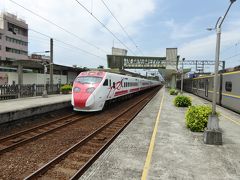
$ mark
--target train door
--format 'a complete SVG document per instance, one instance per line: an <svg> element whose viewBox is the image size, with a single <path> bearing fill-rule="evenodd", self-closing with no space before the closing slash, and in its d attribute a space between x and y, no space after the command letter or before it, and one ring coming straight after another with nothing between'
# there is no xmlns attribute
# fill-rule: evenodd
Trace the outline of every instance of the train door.
<svg viewBox="0 0 240 180"><path fill-rule="evenodd" d="M114 97L115 85L114 79L112 79L112 76L109 76L108 79L108 91L107 89L108 92L107 99L112 99Z"/></svg>
<svg viewBox="0 0 240 180"><path fill-rule="evenodd" d="M209 83L208 79L205 79L205 97L208 97L208 87Z"/></svg>

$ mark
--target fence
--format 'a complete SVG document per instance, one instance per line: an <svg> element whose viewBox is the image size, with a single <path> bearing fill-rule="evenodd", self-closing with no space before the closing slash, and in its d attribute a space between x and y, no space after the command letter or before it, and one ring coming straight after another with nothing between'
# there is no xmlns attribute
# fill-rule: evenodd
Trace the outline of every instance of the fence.
<svg viewBox="0 0 240 180"><path fill-rule="evenodd" d="M0 85L0 100L12 99L26 97L40 96L43 94L44 86L43 84L38 85L34 84L32 85ZM47 84L46 87L48 95L49 94L59 94L60 92L60 84L51 85Z"/></svg>

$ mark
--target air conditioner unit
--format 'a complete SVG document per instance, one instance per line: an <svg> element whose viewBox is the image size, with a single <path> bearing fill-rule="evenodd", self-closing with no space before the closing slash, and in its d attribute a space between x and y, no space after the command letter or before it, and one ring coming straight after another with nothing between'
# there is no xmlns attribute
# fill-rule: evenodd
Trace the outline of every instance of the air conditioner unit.
<svg viewBox="0 0 240 180"><path fill-rule="evenodd" d="M18 33L18 28L14 28L13 32Z"/></svg>

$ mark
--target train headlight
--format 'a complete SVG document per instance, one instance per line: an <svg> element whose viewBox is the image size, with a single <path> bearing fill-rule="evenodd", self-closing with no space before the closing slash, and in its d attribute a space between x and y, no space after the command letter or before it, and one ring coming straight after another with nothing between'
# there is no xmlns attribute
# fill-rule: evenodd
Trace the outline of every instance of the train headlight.
<svg viewBox="0 0 240 180"><path fill-rule="evenodd" d="M93 87L86 89L87 94L88 93L91 93L96 89Z"/></svg>
<svg viewBox="0 0 240 180"><path fill-rule="evenodd" d="M75 87L73 90L73 92L78 93L82 90L78 87Z"/></svg>

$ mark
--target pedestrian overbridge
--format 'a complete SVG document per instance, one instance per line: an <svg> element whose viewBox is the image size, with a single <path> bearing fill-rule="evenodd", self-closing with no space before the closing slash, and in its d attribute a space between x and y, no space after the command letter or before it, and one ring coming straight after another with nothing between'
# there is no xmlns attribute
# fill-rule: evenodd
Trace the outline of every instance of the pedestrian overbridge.
<svg viewBox="0 0 240 180"><path fill-rule="evenodd" d="M166 48L166 56L164 57L159 57L139 56L134 56L114 55L107 55L107 59L108 67L112 69L158 69L160 73L164 78L171 86L171 87L175 87L176 85L176 75L179 59L180 56L177 53L177 48Z"/></svg>

